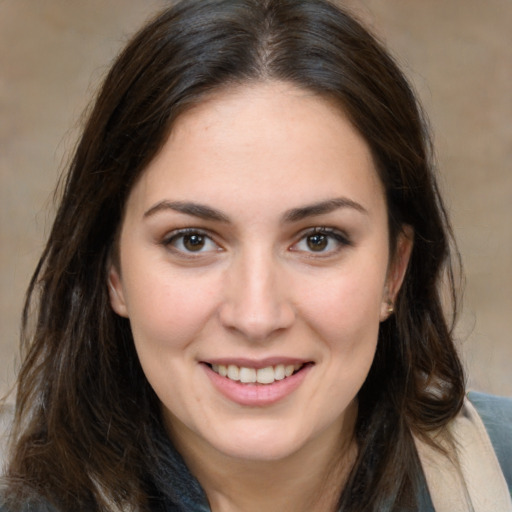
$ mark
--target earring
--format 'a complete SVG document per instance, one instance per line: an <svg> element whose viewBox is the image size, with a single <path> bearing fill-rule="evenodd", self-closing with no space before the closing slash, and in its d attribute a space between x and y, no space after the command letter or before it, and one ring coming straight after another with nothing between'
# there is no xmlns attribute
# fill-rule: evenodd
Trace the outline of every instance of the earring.
<svg viewBox="0 0 512 512"><path fill-rule="evenodd" d="M390 315L394 313L394 306L392 302L388 302L387 314L388 313Z"/></svg>

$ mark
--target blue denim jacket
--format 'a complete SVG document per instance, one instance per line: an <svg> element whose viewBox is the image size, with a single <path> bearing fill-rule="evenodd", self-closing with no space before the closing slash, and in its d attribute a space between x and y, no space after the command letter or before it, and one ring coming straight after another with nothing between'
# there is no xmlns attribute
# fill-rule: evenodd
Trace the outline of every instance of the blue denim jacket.
<svg viewBox="0 0 512 512"><path fill-rule="evenodd" d="M210 508L205 494L198 482L189 471L180 455L174 450L166 449L165 465L157 468L159 479L155 484L156 492L167 497L155 503L155 512L210 512ZM469 398L483 420L512 495L512 399L493 396L475 392L469 392ZM423 478L424 484L418 497L418 507L417 512L435 512L426 483L424 476ZM20 512L55 512L52 508L40 503L27 503ZM8 512L5 508L0 505L0 512ZM173 482L172 486L168 486L169 482Z"/></svg>

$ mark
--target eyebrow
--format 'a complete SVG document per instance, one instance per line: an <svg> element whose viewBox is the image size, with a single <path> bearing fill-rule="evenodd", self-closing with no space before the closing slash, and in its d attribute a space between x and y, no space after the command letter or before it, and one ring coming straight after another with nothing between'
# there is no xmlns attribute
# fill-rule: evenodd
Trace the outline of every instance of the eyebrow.
<svg viewBox="0 0 512 512"><path fill-rule="evenodd" d="M167 210L172 210L177 212L207 220L225 222L230 222L229 218L219 210L212 208L208 206L192 202L172 201L164 200L154 205L144 213L144 219L159 212Z"/></svg>
<svg viewBox="0 0 512 512"><path fill-rule="evenodd" d="M306 218L319 215L326 214L341 208L351 208L366 215L369 212L359 203L347 198L341 197L322 201L301 207L288 210L283 215L283 221L287 223L297 222ZM153 206L146 211L143 215L145 219L162 211L171 210L206 220L229 223L231 219L219 210L202 204L193 202L173 201L163 200Z"/></svg>
<svg viewBox="0 0 512 512"><path fill-rule="evenodd" d="M312 216L315 216L329 213L341 208L350 208L367 215L368 211L359 203L344 197L340 197L322 201L301 207L288 210L283 216L284 221L288 223L292 222L296 222Z"/></svg>

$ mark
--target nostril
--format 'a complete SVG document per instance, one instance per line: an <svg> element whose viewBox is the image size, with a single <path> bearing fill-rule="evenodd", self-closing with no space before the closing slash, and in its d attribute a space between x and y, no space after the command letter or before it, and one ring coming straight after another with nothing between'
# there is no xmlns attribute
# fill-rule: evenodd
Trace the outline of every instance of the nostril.
<svg viewBox="0 0 512 512"><path fill-rule="evenodd" d="M293 323L295 319L295 314L292 308L285 303L262 304L256 301L246 301L234 302L223 304L219 310L219 319L224 328L228 329L233 332L237 332L249 340L258 341L264 341L280 332L289 328Z"/></svg>

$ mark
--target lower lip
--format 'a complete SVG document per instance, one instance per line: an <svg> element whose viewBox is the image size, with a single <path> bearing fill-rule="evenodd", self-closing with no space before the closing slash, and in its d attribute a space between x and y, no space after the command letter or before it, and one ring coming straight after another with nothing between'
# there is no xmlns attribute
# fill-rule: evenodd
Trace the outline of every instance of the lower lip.
<svg viewBox="0 0 512 512"><path fill-rule="evenodd" d="M202 365L215 388L222 394L230 400L240 405L246 406L261 407L271 405L278 402L288 396L296 390L304 380L313 365L308 363L297 372L291 376L270 384L247 383L243 383L223 377L212 370L208 365L203 363Z"/></svg>

